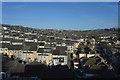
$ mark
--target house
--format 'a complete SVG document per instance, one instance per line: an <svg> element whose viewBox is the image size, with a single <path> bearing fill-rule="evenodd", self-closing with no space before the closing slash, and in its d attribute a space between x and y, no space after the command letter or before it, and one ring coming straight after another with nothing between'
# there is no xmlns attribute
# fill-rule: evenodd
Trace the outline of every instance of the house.
<svg viewBox="0 0 120 80"><path fill-rule="evenodd" d="M79 68L80 60L79 59L75 59L73 60L74 68L74 69L78 69Z"/></svg>
<svg viewBox="0 0 120 80"><path fill-rule="evenodd" d="M37 57L37 61L46 65L52 65L52 49L50 48L38 48L36 55Z"/></svg>
<svg viewBox="0 0 120 80"><path fill-rule="evenodd" d="M27 62L27 63L32 62L36 60L36 53L32 51L23 51L22 56L21 54L20 60Z"/></svg>
<svg viewBox="0 0 120 80"><path fill-rule="evenodd" d="M6 55L8 52L8 47L10 46L11 42L10 43L11 39L9 38L2 38L0 42L0 49L1 47L0 52Z"/></svg>
<svg viewBox="0 0 120 80"><path fill-rule="evenodd" d="M73 40L70 42L74 43L73 46L74 49L78 48L78 47L80 43L81 42L77 40Z"/></svg>
<svg viewBox="0 0 120 80"><path fill-rule="evenodd" d="M10 30L6 29L8 30L4 30L3 33L5 35L9 35L10 34Z"/></svg>
<svg viewBox="0 0 120 80"><path fill-rule="evenodd" d="M79 56L80 58L85 57L90 58L88 57L92 57L96 55L95 53L85 54L87 53L80 53Z"/></svg>
<svg viewBox="0 0 120 80"><path fill-rule="evenodd" d="M45 41L47 37L43 35L40 35L38 39L38 41Z"/></svg>
<svg viewBox="0 0 120 80"><path fill-rule="evenodd" d="M46 42L44 46L46 48L51 48L53 50L57 49L56 48L56 44L55 43L50 41L51 42Z"/></svg>
<svg viewBox="0 0 120 80"><path fill-rule="evenodd" d="M59 46L55 48L57 49L55 51L54 49L52 54L53 58L53 65L67 65L68 61L68 56L66 52L67 48L66 46Z"/></svg>
<svg viewBox="0 0 120 80"><path fill-rule="evenodd" d="M14 58L18 58L19 56L19 50L23 50L23 45L10 45L8 48L8 53L7 54L11 59L14 55Z"/></svg>
<svg viewBox="0 0 120 80"><path fill-rule="evenodd" d="M64 43L62 38L56 37L55 38L54 42L56 42L56 46L66 46L66 44Z"/></svg>
<svg viewBox="0 0 120 80"><path fill-rule="evenodd" d="M38 44L38 48L44 48L46 41L39 41Z"/></svg>
<svg viewBox="0 0 120 80"><path fill-rule="evenodd" d="M32 42L24 42L23 45L23 49L26 51L31 51L29 49L31 48L32 50L31 46L32 47L36 50L37 46L38 48L38 43Z"/></svg>
<svg viewBox="0 0 120 80"><path fill-rule="evenodd" d="M66 45L67 45L67 49L68 53L74 53L77 48L78 48L79 44L79 42L74 40L70 40L72 41L65 41Z"/></svg>
<svg viewBox="0 0 120 80"><path fill-rule="evenodd" d="M90 58L88 58L88 59L84 61L84 57L82 60L83 67L85 68L85 72L86 72L90 73L88 72L93 73L100 73L98 72L102 73L99 71L103 70L103 72L108 72L106 71L111 70L114 68L110 65L112 64L110 64L104 59L100 56L98 55L99 56L94 56Z"/></svg>
<svg viewBox="0 0 120 80"><path fill-rule="evenodd" d="M56 42L56 46L66 46L66 44L61 40L60 42Z"/></svg>
<svg viewBox="0 0 120 80"><path fill-rule="evenodd" d="M2 38L2 41L1 39L0 43L5 43L8 44L6 43L10 44L12 39L13 38Z"/></svg>
<svg viewBox="0 0 120 80"><path fill-rule="evenodd" d="M33 39L25 38L25 42L34 42L34 40Z"/></svg>
<svg viewBox="0 0 120 80"><path fill-rule="evenodd" d="M11 45L23 45L23 40L18 40L19 38L18 39L14 39L11 41Z"/></svg>
<svg viewBox="0 0 120 80"><path fill-rule="evenodd" d="M90 45L86 46L83 44L81 42L78 48L77 47L78 51L77 49L76 54L78 54L79 58L86 57L88 58L96 55L96 53L94 49L93 44L88 44Z"/></svg>
<svg viewBox="0 0 120 80"><path fill-rule="evenodd" d="M3 27L2 25L3 30L7 30L7 27Z"/></svg>
<svg viewBox="0 0 120 80"><path fill-rule="evenodd" d="M8 47L8 51L9 51L7 55L10 57L14 55L15 58L19 58L19 54L20 56L19 51L19 50L23 50L23 40L13 39L12 38L10 46L6 46Z"/></svg>
<svg viewBox="0 0 120 80"><path fill-rule="evenodd" d="M70 53L74 53L74 47L71 45L67 45L67 52Z"/></svg>
<svg viewBox="0 0 120 80"><path fill-rule="evenodd" d="M0 50L0 54L1 53L5 55L7 55L8 51L8 48L2 48L1 46Z"/></svg>
<svg viewBox="0 0 120 80"><path fill-rule="evenodd" d="M26 42L23 44L23 48L20 52L19 50L19 56L20 60L27 62L31 62L36 61L36 56L37 48L37 44L35 43L30 42Z"/></svg>
<svg viewBox="0 0 120 80"><path fill-rule="evenodd" d="M67 46L56 46L56 50L58 50L62 51L67 52Z"/></svg>

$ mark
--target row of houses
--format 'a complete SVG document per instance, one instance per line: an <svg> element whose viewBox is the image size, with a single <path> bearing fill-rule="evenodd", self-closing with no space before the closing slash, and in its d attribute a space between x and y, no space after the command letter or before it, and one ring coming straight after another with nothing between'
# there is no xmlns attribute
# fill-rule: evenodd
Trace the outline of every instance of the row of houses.
<svg viewBox="0 0 120 80"><path fill-rule="evenodd" d="M84 50L85 46L81 46L84 45L88 46L92 51L94 51L95 45L95 39L93 38L83 37L76 39L71 38L73 37L66 37L63 33L63 36L59 35L61 36L46 35L42 33L43 31L41 30L41 34L38 34L37 32L29 30L24 30L24 32L19 30L15 30L18 28L13 29L15 28L6 27L4 26L2 30L2 32L0 36L2 40L1 39L0 44L3 46L0 49L0 53L4 53L6 55L11 58L17 58L22 61L22 63L26 62L27 63L35 61L48 65L56 65L60 64L63 65L67 65L69 63L70 55L71 53L76 59L76 53L78 50L78 48L84 47L81 51L82 51L80 55L82 57L86 56L85 55L85 50ZM62 31L57 31L55 32L61 34ZM89 55L91 56L94 55L90 53ZM48 31L47 29L46 31Z"/></svg>
<svg viewBox="0 0 120 80"><path fill-rule="evenodd" d="M54 45L52 49L52 47L45 47L44 45L42 46L43 43L40 43L42 44L38 46L36 43L36 45L31 43L32 44L27 43L27 45L10 45L3 43L1 48L0 49L0 53L4 53L3 54L8 56L10 58L17 58L23 61L27 62L31 62L35 61L43 63L49 65L56 65L60 64L65 65L67 64L67 47L65 46L58 46L54 47ZM62 61L61 63L59 62ZM62 49L62 53L61 51Z"/></svg>

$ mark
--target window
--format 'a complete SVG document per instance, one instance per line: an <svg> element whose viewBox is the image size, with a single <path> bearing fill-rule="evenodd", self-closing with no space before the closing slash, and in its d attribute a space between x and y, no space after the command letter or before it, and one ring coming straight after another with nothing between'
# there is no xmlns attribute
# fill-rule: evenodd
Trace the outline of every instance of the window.
<svg viewBox="0 0 120 80"><path fill-rule="evenodd" d="M39 43L39 46L44 46L46 44L44 43Z"/></svg>
<svg viewBox="0 0 120 80"><path fill-rule="evenodd" d="M2 47L0 50L3 51Z"/></svg>
<svg viewBox="0 0 120 80"><path fill-rule="evenodd" d="M64 62L64 58L60 58L59 61L60 62Z"/></svg>
<svg viewBox="0 0 120 80"><path fill-rule="evenodd" d="M7 51L7 49L4 50Z"/></svg>
<svg viewBox="0 0 120 80"><path fill-rule="evenodd" d="M45 52L51 52L51 49L44 49Z"/></svg>

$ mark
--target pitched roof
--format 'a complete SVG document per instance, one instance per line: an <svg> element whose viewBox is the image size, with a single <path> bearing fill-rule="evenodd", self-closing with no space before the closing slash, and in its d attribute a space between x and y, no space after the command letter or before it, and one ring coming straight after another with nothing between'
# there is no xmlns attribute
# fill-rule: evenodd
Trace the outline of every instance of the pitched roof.
<svg viewBox="0 0 120 80"><path fill-rule="evenodd" d="M37 51L37 53L52 53L52 52L51 48L39 48Z"/></svg>
<svg viewBox="0 0 120 80"><path fill-rule="evenodd" d="M2 41L12 41L14 39L10 38L2 38Z"/></svg>
<svg viewBox="0 0 120 80"><path fill-rule="evenodd" d="M56 50L66 51L67 50L67 46L56 46Z"/></svg>
<svg viewBox="0 0 120 80"><path fill-rule="evenodd" d="M7 48L11 45L8 43L0 43L0 47L3 48Z"/></svg>
<svg viewBox="0 0 120 80"><path fill-rule="evenodd" d="M23 48L24 50L29 51L36 51L37 49L37 43L27 42L25 44L24 42Z"/></svg>
<svg viewBox="0 0 120 80"><path fill-rule="evenodd" d="M7 48L10 50L23 50L23 45L11 45Z"/></svg>
<svg viewBox="0 0 120 80"><path fill-rule="evenodd" d="M53 50L52 56L53 55L66 55L68 54L64 51L60 50Z"/></svg>
<svg viewBox="0 0 120 80"><path fill-rule="evenodd" d="M37 51L37 46L31 46L29 49L29 51Z"/></svg>
<svg viewBox="0 0 120 80"><path fill-rule="evenodd" d="M45 44L44 47L55 47L57 45L53 44Z"/></svg>
<svg viewBox="0 0 120 80"><path fill-rule="evenodd" d="M14 39L12 40L10 41L12 42L23 42L23 40Z"/></svg>

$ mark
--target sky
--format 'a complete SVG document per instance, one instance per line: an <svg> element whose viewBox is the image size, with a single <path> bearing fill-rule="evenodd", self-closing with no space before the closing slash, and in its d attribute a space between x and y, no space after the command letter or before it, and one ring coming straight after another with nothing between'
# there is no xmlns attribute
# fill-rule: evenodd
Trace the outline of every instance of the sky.
<svg viewBox="0 0 120 80"><path fill-rule="evenodd" d="M57 29L74 30L87 30L100 29L109 28L118 27L118 3L116 2L3 2L2 5L2 22L3 24L20 25L27 27L37 28L42 29Z"/></svg>
<svg viewBox="0 0 120 80"><path fill-rule="evenodd" d="M119 0L0 0L3 2L119 2Z"/></svg>

